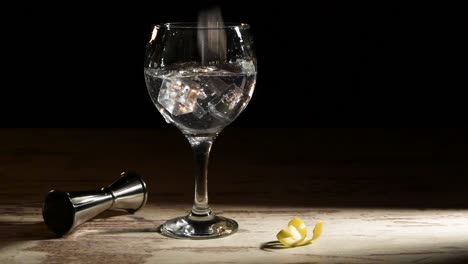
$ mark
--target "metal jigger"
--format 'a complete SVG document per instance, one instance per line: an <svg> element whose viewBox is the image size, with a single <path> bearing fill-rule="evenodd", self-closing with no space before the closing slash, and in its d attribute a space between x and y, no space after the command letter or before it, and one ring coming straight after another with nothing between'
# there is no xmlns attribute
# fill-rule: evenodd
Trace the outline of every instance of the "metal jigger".
<svg viewBox="0 0 468 264"><path fill-rule="evenodd" d="M133 213L142 208L145 204L147 200L147 191L146 184L142 178L135 172L122 172L121 177L110 185L99 190L93 191L64 192L53 190L47 194L43 207L43 215L44 221L50 230L59 235L63 235L102 212L109 209L121 209Z"/></svg>

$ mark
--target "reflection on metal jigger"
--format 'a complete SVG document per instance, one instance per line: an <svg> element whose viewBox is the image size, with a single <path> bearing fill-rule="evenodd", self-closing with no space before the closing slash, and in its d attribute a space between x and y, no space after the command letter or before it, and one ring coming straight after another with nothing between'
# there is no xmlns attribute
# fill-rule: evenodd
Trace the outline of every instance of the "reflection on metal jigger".
<svg viewBox="0 0 468 264"><path fill-rule="evenodd" d="M48 193L43 204L43 215L44 221L50 230L59 235L63 235L102 212L109 209L121 209L133 213L137 211L143 207L147 200L147 191L146 184L142 178L136 172L122 172L121 177L110 185L99 190L93 191L64 192L53 190Z"/></svg>

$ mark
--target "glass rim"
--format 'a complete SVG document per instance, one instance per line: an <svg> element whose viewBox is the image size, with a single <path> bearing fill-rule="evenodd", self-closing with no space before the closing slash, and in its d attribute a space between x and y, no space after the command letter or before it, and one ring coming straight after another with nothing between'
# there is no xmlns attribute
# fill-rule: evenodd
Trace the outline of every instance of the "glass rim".
<svg viewBox="0 0 468 264"><path fill-rule="evenodd" d="M250 28L250 25L246 23L242 23L226 22L219 21L218 23L222 23L222 25L218 26L200 26L199 27L198 22L169 22L155 25L156 28L175 29L236 29L234 28L246 29Z"/></svg>

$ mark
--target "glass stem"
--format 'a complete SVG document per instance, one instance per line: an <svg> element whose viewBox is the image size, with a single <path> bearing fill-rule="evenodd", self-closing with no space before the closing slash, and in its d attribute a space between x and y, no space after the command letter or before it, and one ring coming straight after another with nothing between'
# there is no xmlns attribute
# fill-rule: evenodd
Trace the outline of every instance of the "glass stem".
<svg viewBox="0 0 468 264"><path fill-rule="evenodd" d="M191 215L196 217L197 216L207 216L211 215L211 210L208 204L208 181L207 177L208 171L208 164L211 147L216 137L217 136L187 136L191 146L194 154L195 164L195 183L194 202Z"/></svg>

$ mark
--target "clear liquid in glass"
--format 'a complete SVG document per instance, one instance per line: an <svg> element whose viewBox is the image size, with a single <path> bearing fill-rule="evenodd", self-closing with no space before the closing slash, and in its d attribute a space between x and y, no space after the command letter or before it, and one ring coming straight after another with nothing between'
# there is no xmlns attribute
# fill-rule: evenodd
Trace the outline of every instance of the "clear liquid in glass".
<svg viewBox="0 0 468 264"><path fill-rule="evenodd" d="M194 135L216 134L229 124L244 110L251 98L255 85L256 76L254 64L249 61L238 61L234 63L214 66L201 66L194 63L175 64L170 67L161 69L145 68L145 78L148 91L152 100L167 122L176 125L183 133Z"/></svg>

